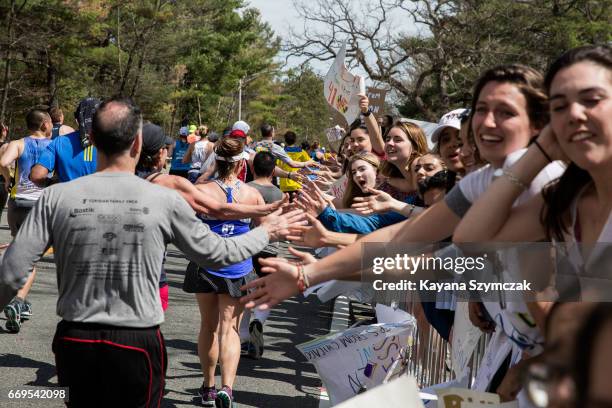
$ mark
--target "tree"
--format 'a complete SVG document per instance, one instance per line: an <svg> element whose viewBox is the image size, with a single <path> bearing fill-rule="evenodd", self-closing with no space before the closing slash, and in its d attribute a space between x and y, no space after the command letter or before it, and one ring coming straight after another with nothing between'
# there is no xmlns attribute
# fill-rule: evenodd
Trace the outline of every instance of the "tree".
<svg viewBox="0 0 612 408"><path fill-rule="evenodd" d="M551 60L567 49L586 43L605 43L612 39L611 0L523 0L519 1L489 0L379 0L367 3L344 0L318 0L314 2L295 3L298 13L306 20L303 33L294 34L282 47L291 56L301 56L307 59L332 60L344 39L348 41L347 56L366 71L370 79L385 83L405 98L400 110L404 113L435 121L442 114L456 106L464 106L469 101L472 82L482 70L500 63L519 62L544 70ZM410 32L403 31L398 27L416 28ZM400 11L402 24L396 24ZM314 29L318 25L324 25L323 29Z"/></svg>

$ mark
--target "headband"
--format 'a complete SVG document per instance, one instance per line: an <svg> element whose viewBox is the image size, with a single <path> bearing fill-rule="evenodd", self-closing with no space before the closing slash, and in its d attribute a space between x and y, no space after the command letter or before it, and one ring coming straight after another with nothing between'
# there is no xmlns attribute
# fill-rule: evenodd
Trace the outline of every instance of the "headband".
<svg viewBox="0 0 612 408"><path fill-rule="evenodd" d="M226 157L218 156L217 154L216 160L227 162L237 162L243 159L244 158L242 154L241 154L234 156L230 157Z"/></svg>

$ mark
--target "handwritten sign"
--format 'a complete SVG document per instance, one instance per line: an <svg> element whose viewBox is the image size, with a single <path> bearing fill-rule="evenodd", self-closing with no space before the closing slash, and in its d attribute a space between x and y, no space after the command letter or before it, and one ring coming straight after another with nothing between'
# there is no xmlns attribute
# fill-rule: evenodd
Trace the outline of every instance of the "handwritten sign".
<svg viewBox="0 0 612 408"><path fill-rule="evenodd" d="M445 388L443 389L436 390L438 397L438 408L498 408L500 403L500 398L498 394L474 391L472 390L461 388Z"/></svg>
<svg viewBox="0 0 612 408"><path fill-rule="evenodd" d="M349 125L359 117L360 112L359 105L359 94L365 95L365 86L364 79L360 76L354 75L345 67L346 46L346 42L339 51L325 78L324 85L324 95L329 105L344 116Z"/></svg>
<svg viewBox="0 0 612 408"><path fill-rule="evenodd" d="M368 408L380 406L383 401L385 408L404 408L408 407L415 408L423 408L423 404L419 396L418 388L414 377L403 375L389 382L350 399L337 406L337 408Z"/></svg>
<svg viewBox="0 0 612 408"><path fill-rule="evenodd" d="M469 320L468 311L468 302L458 302L456 307L454 321L451 354L453 364L453 368L456 378L462 379L468 372L468 364L473 352L477 345L482 333L477 327L473 326Z"/></svg>
<svg viewBox="0 0 612 408"><path fill-rule="evenodd" d="M298 350L315 366L328 392L332 405L342 402L354 396L365 389L369 389L382 383L386 375L392 368L394 362L399 359L400 352L403 348L412 343L416 330L416 320L412 318L402 323L377 324L352 328L325 336L297 346Z"/></svg>
<svg viewBox="0 0 612 408"><path fill-rule="evenodd" d="M371 108L373 114L378 117L382 116L384 113L384 107L387 91L388 90L377 88L369 87L365 90L369 100L369 105Z"/></svg>

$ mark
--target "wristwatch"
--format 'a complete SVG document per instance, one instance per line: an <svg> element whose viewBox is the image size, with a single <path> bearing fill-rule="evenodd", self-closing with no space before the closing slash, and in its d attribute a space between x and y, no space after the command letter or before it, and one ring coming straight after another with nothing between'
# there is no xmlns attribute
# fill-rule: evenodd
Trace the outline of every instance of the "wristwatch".
<svg viewBox="0 0 612 408"><path fill-rule="evenodd" d="M361 114L366 117L370 116L372 112L371 108L367 108L369 109L364 113Z"/></svg>

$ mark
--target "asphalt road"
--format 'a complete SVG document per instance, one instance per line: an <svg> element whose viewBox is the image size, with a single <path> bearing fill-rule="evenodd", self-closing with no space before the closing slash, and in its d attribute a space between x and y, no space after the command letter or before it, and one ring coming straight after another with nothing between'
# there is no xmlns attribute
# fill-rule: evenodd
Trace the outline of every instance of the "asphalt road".
<svg viewBox="0 0 612 408"><path fill-rule="evenodd" d="M319 406L320 381L313 366L306 362L294 345L328 333L332 306L320 302L313 296L306 298L294 298L284 302L273 310L264 328L266 347L263 358L257 361L242 357L234 390L238 407L278 408L283 407L314 408ZM25 386L51 387L57 384L51 342L59 317L54 313L57 296L55 268L51 257L42 260L37 267L39 272L28 299L33 303L33 319L24 323L19 334L12 334L5 331L4 313L0 314L0 390ZM170 287L170 304L162 330L166 340L169 362L167 377L167 394L162 402L162 407L178 407L200 405L196 393L202 382L202 377L196 349L199 315L194 296L183 292L181 288L186 261L180 252L170 247L166 265ZM8 401L5 397L0 397L0 407L56 407L65 406L59 400ZM0 228L0 243L11 241L4 213Z"/></svg>

